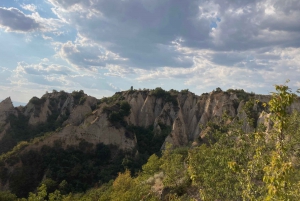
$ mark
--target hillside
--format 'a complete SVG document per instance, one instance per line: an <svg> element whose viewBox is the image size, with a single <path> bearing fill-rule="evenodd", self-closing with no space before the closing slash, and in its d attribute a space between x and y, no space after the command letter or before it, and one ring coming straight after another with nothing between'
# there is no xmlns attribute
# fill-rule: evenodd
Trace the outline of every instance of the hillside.
<svg viewBox="0 0 300 201"><path fill-rule="evenodd" d="M50 192L60 188L61 193L82 192L92 187L101 185L118 176L118 172L124 172L126 168L131 171L131 175L137 174L152 154L161 155L160 149L167 150L170 143L173 148L196 147L211 143L217 139L215 135L216 131L227 132L230 126L237 125L242 133L250 133L262 129L266 132L272 130L272 123L269 119L270 113L268 102L273 98L269 95L257 95L240 90L231 90L223 91L219 88L212 92L200 95L196 95L186 90L179 92L175 90L166 91L160 88L152 90L133 90L118 92L112 97L99 99L87 95L82 91L75 91L71 93L53 91L44 95L40 98L33 97L26 106L14 108L9 97L0 103L0 167L0 187L1 191L8 190L20 197L26 197L40 185L45 184ZM288 113L300 109L300 102L298 98L287 109ZM188 151L184 150L178 153L182 159L187 156ZM168 152L164 151L162 158L166 157ZM123 176L130 177L125 171Z"/></svg>

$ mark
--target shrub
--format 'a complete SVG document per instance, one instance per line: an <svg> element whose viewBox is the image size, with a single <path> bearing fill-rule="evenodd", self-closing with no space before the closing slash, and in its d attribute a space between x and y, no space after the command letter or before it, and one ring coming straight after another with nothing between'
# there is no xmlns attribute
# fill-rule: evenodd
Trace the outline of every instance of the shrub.
<svg viewBox="0 0 300 201"><path fill-rule="evenodd" d="M176 90L170 90L169 92L164 90L160 87L157 87L157 88L152 91L151 91L150 95L152 95L158 98L163 98L166 102L170 102L175 106L179 105L178 104L176 97L176 94L175 95L171 95L171 91L173 93L177 93L174 91Z"/></svg>
<svg viewBox="0 0 300 201"><path fill-rule="evenodd" d="M187 94L189 91L189 89L184 89L180 91L180 93L185 94Z"/></svg>
<svg viewBox="0 0 300 201"><path fill-rule="evenodd" d="M130 105L127 101L122 101L120 104L120 109L121 113L125 116L128 116L130 113L131 106Z"/></svg>
<svg viewBox="0 0 300 201"><path fill-rule="evenodd" d="M83 105L86 100L87 97L82 96L81 98L80 96L79 105Z"/></svg>
<svg viewBox="0 0 300 201"><path fill-rule="evenodd" d="M34 96L34 97L30 99L29 103L31 103L35 105L39 105L43 104L46 100L45 96L44 98L43 96L40 100L39 98Z"/></svg>
<svg viewBox="0 0 300 201"><path fill-rule="evenodd" d="M150 95L153 95L157 97L157 98L161 98L167 96L165 95L169 93L167 92L160 87L158 87L156 88L152 91L151 91Z"/></svg>
<svg viewBox="0 0 300 201"><path fill-rule="evenodd" d="M246 92L242 89L229 89L225 92L232 93L233 93L237 95L237 97L241 102L241 100L248 101L252 96L253 98L255 94L253 92L251 93Z"/></svg>
<svg viewBox="0 0 300 201"><path fill-rule="evenodd" d="M79 104L80 100L84 95L84 91L82 90L78 91L73 91L71 95L72 95L74 99L74 103L77 104Z"/></svg>

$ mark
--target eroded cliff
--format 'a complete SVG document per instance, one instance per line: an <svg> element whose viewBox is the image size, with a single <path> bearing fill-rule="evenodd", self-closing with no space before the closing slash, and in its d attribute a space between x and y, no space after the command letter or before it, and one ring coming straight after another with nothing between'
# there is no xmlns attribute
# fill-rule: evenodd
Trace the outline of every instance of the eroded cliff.
<svg viewBox="0 0 300 201"><path fill-rule="evenodd" d="M47 93L40 98L33 97L25 107L14 108L9 97L0 103L0 152L4 154L0 155L0 189L5 190L15 189L15 193L27 186L19 186L18 179L28 175L28 181L32 179L38 183L32 184L23 193L31 191L45 178L50 178L60 182L71 173L75 175L86 168L90 168L89 176L95 173L95 168L105 169L103 173L94 178L102 180L107 173L107 168L111 170L112 161L118 160L118 168L114 170L114 174L118 173L120 167L129 168L135 168L142 165L133 164L138 160L145 162L148 156L157 152L169 142L174 146L196 146L200 143L205 143L209 137L214 125L222 123L227 125L240 121L241 129L247 132L253 131L260 125L264 126L267 132L272 127L268 107L262 107L272 98L267 95L257 95L239 90L229 90L225 92L219 89L210 93L206 93L199 96L186 90L180 92L173 90L165 91L159 87L154 90L133 90L118 92L111 97L99 99L86 95L83 91L75 91L71 93L53 91L52 93ZM85 152L90 153L90 159L67 158ZM59 179L56 174L56 167L52 167L52 163L58 163L64 176ZM300 109L300 101L298 100L288 108L289 112ZM51 152L64 155L62 160L57 161L56 156L52 156ZM65 170L65 161L71 160L69 170ZM107 163L100 162L94 163L94 160L102 160L105 155ZM29 172L33 167L38 168L41 172ZM85 167L80 164L80 159L89 166ZM132 152L127 156L120 153ZM98 147L103 148L99 152ZM118 155L123 158L118 159ZM73 187L78 184L74 183ZM39 166L42 162L43 166Z"/></svg>

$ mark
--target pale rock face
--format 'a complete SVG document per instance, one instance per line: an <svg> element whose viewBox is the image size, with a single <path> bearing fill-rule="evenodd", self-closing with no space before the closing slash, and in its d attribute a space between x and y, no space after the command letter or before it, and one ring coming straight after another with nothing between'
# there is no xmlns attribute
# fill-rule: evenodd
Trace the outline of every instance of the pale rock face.
<svg viewBox="0 0 300 201"><path fill-rule="evenodd" d="M264 111L262 112L261 112L257 121L257 125L260 125L261 124L265 126L266 128L266 132L267 132L272 128L272 124L270 118L271 114L267 113Z"/></svg>
<svg viewBox="0 0 300 201"><path fill-rule="evenodd" d="M18 116L17 110L15 109L13 105L10 97L7 98L0 103L0 126L5 124L7 119L10 116L8 115L13 115Z"/></svg>
<svg viewBox="0 0 300 201"><path fill-rule="evenodd" d="M172 130L169 136L165 139L165 143L167 142L171 143L175 146L180 146L187 145L194 142L208 132L202 131L199 125L206 125L209 121L218 122L225 113L232 117L239 117L242 121L247 119L246 113L243 111L244 101L239 101L235 93L215 92L198 96L192 93L179 93L175 96L178 104L167 102L162 98L158 98L150 94L150 91L127 91L120 92L123 99L129 103L131 107L131 112L129 116L125 118L126 122L133 125L146 127L153 125L159 135L161 130L160 123L171 126ZM64 100L60 99L61 93L45 94L46 101L41 105L38 114L33 115L36 109L34 105L30 103L24 108L24 114L30 117L30 124L34 124L47 121L47 115L52 113L49 109L50 98L59 100L58 108L61 114L65 114L67 110L71 114L63 124L63 128L52 135L52 141L59 139L65 142L66 145L76 145L83 139L94 144L100 143L117 145L120 149L133 149L136 145L136 140L134 134L127 132L125 128L121 126L117 128L108 121L107 115L101 111L106 104L103 102L97 110L92 111L91 106L97 105L97 99L85 95L86 99L83 105L75 105L73 97L68 93ZM5 114L12 113L17 115L9 99L0 103L0 121L6 118ZM266 121L269 114L262 112L259 117L257 123L262 123L269 128L269 122ZM253 98L262 102L268 102L272 96L256 95ZM241 128L246 132L252 132L254 129L245 121ZM299 100L291 106L289 110L300 110L300 100ZM256 104L253 109L261 112Z"/></svg>
<svg viewBox="0 0 300 201"><path fill-rule="evenodd" d="M29 124L32 125L37 125L38 123L42 123L46 122L49 114L51 114L51 112L48 107L49 103L49 98L48 100L47 98L45 103L41 105L41 107L40 111L38 115L35 114L35 112L31 112L30 115ZM32 103L30 103L26 106L28 110L29 109L30 109L34 107ZM36 109L35 107L34 109Z"/></svg>
<svg viewBox="0 0 300 201"><path fill-rule="evenodd" d="M131 94L127 96L125 96L126 100L127 100L131 107L131 113L128 118L128 121L134 125L140 125L140 117L141 109L144 104L145 99L141 93L134 93L136 94Z"/></svg>
<svg viewBox="0 0 300 201"><path fill-rule="evenodd" d="M236 94L227 94L222 92L218 93L211 93L206 95L198 96L192 93L179 93L177 97L178 105L173 105L173 103L164 101L162 98L157 98L144 91L139 91L131 93L125 92L124 93L125 100L131 105L131 115L126 119L129 124L146 127L152 125L156 128L160 122L173 128L171 134L166 138L166 142L169 142L176 146L186 145L198 138L201 132L199 124L205 125L209 120L217 121L221 118L225 111L230 116L235 117L237 112L234 107L234 103L237 99Z"/></svg>
<svg viewBox="0 0 300 201"><path fill-rule="evenodd" d="M155 127L160 123L170 126L172 125L174 121L177 116L178 109L174 107L172 103L167 102L162 109L159 116L155 119L154 126Z"/></svg>
<svg viewBox="0 0 300 201"><path fill-rule="evenodd" d="M65 112L63 111L69 110L67 111L71 111L74 105L74 100L72 96L68 96L66 100L63 104L61 108L60 108L63 113Z"/></svg>
<svg viewBox="0 0 300 201"><path fill-rule="evenodd" d="M8 122L7 124L3 124L1 127L0 134L0 140L3 138L7 131L10 127L10 125Z"/></svg>
<svg viewBox="0 0 300 201"><path fill-rule="evenodd" d="M230 100L237 100L238 99L236 94L231 93L230 96Z"/></svg>
<svg viewBox="0 0 300 201"><path fill-rule="evenodd" d="M163 107L166 111L168 109L166 105L162 99L160 98L156 98L155 96L147 95L145 98L145 94L142 94L138 92L136 92L129 97L125 98L129 103L131 106L131 113L128 119L129 123L134 124L132 125L147 127L153 124L157 118L158 116L162 115ZM174 111L171 112L174 113ZM173 115L174 116L172 113L171 116Z"/></svg>
<svg viewBox="0 0 300 201"><path fill-rule="evenodd" d="M222 117L225 112L230 116L235 117L236 113L233 102L237 99L236 95L230 95L223 93L211 93L207 95L197 96L191 93L186 94L181 94L178 96L179 104L179 108L176 119L173 123L172 130L171 134L166 138L165 142L171 143L175 146L179 146L186 145L190 142L197 140L201 134L200 125L205 125L209 120L216 121L222 118Z"/></svg>
<svg viewBox="0 0 300 201"><path fill-rule="evenodd" d="M179 93L177 97L178 106L170 102L166 102L161 98L157 98L154 96L144 92L134 92L130 94L125 92L124 96L126 101L131 105L131 113L127 119L128 123L133 125L146 127L152 125L156 128L160 122L173 128L172 133L167 137L166 141L172 141L173 145L179 146L185 144L197 138L201 132L199 124L205 124L212 119L220 119L225 111L231 116L236 116L236 112L233 106L233 101L237 99L236 94L212 93L208 95L197 96L192 93L183 94Z"/></svg>
<svg viewBox="0 0 300 201"><path fill-rule="evenodd" d="M243 109L243 108L245 104L245 102L243 101L241 101L238 107L238 112L237 116L242 122L243 120L242 130L248 133L249 132L253 132L254 130L254 128L250 126L250 125L247 120L247 116Z"/></svg>
<svg viewBox="0 0 300 201"><path fill-rule="evenodd" d="M196 114L198 113L198 108L196 103L197 101L193 94L189 93L186 98L182 99L185 101L179 104L181 106L178 115L182 123L183 123L185 136L188 140L192 140L190 139L193 138L193 132L196 126L198 126L196 118Z"/></svg>
<svg viewBox="0 0 300 201"><path fill-rule="evenodd" d="M119 128L112 126L110 122L108 122L106 114L96 111L92 113L78 126L70 124L65 126L61 131L56 132L44 141L39 143L36 147L41 147L44 145L53 146L53 143L57 140L59 140L64 148L71 145L77 145L83 140L84 140L95 145L99 143L102 143L106 145L116 145L119 149L126 150L132 150L136 145L136 139L133 133L127 132L123 127Z"/></svg>
<svg viewBox="0 0 300 201"><path fill-rule="evenodd" d="M188 144L188 136L186 135L186 131L185 126L179 116L178 118L176 118L173 124L173 126L171 134L167 137L166 142L168 142L176 146L183 146Z"/></svg>
<svg viewBox="0 0 300 201"><path fill-rule="evenodd" d="M67 121L64 122L64 125L71 124L75 126L77 126L81 124L89 113L93 112L92 111L90 106L96 104L97 100L93 97L88 96L86 100L83 105L77 105L72 111L71 109L71 113Z"/></svg>
<svg viewBox="0 0 300 201"><path fill-rule="evenodd" d="M47 121L48 117L48 116L52 114L51 110L49 108L51 105L51 100L56 100L55 105L60 114L65 115L66 111L70 111L70 115L68 119L64 124L64 125L69 124L79 125L84 119L86 114L92 112L91 110L91 106L97 104L97 99L93 97L85 95L86 99L83 105L78 105L74 108L74 98L69 94L65 93L66 98L64 99L61 98L62 92L56 92L58 93L45 94L42 98L46 99L44 100L46 101L41 104L34 105L36 104L34 104L29 102L26 106L24 111L24 115L30 117L29 120L29 124L32 125L36 125L39 123L43 123Z"/></svg>
<svg viewBox="0 0 300 201"><path fill-rule="evenodd" d="M254 98L254 100L257 100L261 102L268 103L271 99L272 96L270 95L255 95Z"/></svg>
<svg viewBox="0 0 300 201"><path fill-rule="evenodd" d="M147 96L147 97L140 111L139 121L138 122L138 126L142 126L147 127L153 124L155 119L159 114L162 108L161 103L162 103L161 99L156 99L156 97L154 96Z"/></svg>
<svg viewBox="0 0 300 201"><path fill-rule="evenodd" d="M109 124L111 123L107 121L107 118L105 114L101 114L98 119L92 124L86 128L86 133L90 136L86 136L84 139L92 143L101 143L101 142L107 145L111 145L110 144L118 146L120 149L127 150L133 149L136 145L136 139L134 134L127 131L123 127L119 128L113 126Z"/></svg>
<svg viewBox="0 0 300 201"><path fill-rule="evenodd" d="M14 107L10 98L11 97L8 97L0 103L0 140L2 139L6 132L10 127L10 124L5 122L7 121L7 120L10 115L18 116L18 112L17 111Z"/></svg>
<svg viewBox="0 0 300 201"><path fill-rule="evenodd" d="M288 109L289 112L292 113L292 111L297 110L299 111L300 107L300 98L299 96L296 100Z"/></svg>
<svg viewBox="0 0 300 201"><path fill-rule="evenodd" d="M192 142L192 146L196 146L200 145L199 139L200 141L201 139L201 143L208 143L206 144L210 143L211 138L210 138L211 136L210 135L211 129L212 131L211 127L207 127L201 131L198 137L198 139L195 139L193 143Z"/></svg>

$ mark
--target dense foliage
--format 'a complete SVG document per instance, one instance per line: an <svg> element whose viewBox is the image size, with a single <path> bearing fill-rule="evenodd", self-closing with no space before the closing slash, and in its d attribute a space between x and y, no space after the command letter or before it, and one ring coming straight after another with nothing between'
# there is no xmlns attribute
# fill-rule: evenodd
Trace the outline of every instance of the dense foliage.
<svg viewBox="0 0 300 201"><path fill-rule="evenodd" d="M138 153L134 150L131 152L123 152L116 147L99 144L94 148L90 143L83 141L76 147L70 147L64 150L58 140L53 147L45 146L39 151L31 150L20 155L11 154L6 157L1 157L0 174L3 184L9 179L10 191L20 197L26 197L29 191L33 191L40 185L44 184L47 189L48 193L52 193L57 189L64 195L70 192L76 193L85 191L89 188L105 183L116 177L118 172L122 172L126 169L130 170L133 175L141 170L141 166L146 162L150 154L155 152L159 153L160 149L165 137L169 132L171 128L161 125L162 129L159 135L154 132L153 128L144 129L141 127L136 127L132 126L127 128L136 133L138 140L143 146L137 147ZM2 161L8 162L12 165L21 162L23 165L12 172L9 172ZM24 146L20 144L16 148L16 152L29 144L24 141ZM8 193L3 192L0 196L8 196ZM149 133L143 136L144 131ZM149 144L144 143L149 139Z"/></svg>
<svg viewBox="0 0 300 201"><path fill-rule="evenodd" d="M80 91L74 91L70 94L72 95L74 99L74 102L77 106L77 104L81 105L85 102L86 98L86 97L83 90L78 90Z"/></svg>
<svg viewBox="0 0 300 201"><path fill-rule="evenodd" d="M110 106L105 106L103 109L103 111L107 114L108 118L108 119L113 125L117 127L121 126L126 127L127 125L127 124L124 119L124 117L130 115L130 111L131 107L129 103L126 101L119 101L114 104Z"/></svg>
<svg viewBox="0 0 300 201"><path fill-rule="evenodd" d="M170 132L170 128L163 125L160 133L155 135L153 128L143 129L142 127L132 126L127 128L137 134L137 142L143 144L131 152L123 152L116 147L99 144L93 149L93 145L85 141L81 141L77 147L70 147L64 150L58 140L53 147L45 146L39 151L31 150L20 155L16 154L30 144L28 142L24 142L15 147L13 151L0 156L0 176L4 185L8 178L11 191L19 197L23 197L27 196L28 192L33 191L38 186L44 184L47 188L49 193L53 193L55 189L59 189L61 193L66 194L70 192L82 192L96 185L100 185L116 177L118 172L122 172L126 169L130 170L133 175L141 170L141 166L146 162L149 156L154 153L159 153L163 142L166 135ZM13 165L22 162L22 167L17 168L12 172L8 172L4 162ZM148 145L145 141L149 140Z"/></svg>
<svg viewBox="0 0 300 201"><path fill-rule="evenodd" d="M123 97L121 92L116 92L113 96L109 97L104 97L101 99L99 99L97 104L100 104L105 103L109 105L114 104L112 103L118 102L124 100L124 97Z"/></svg>
<svg viewBox="0 0 300 201"><path fill-rule="evenodd" d="M16 146L18 142L23 141L27 141L36 137L41 136L48 132L53 131L62 126L62 123L68 118L69 112L67 111L65 115L59 115L61 114L57 111L53 109L51 114L49 114L46 122L44 123L40 123L34 126L29 125L28 120L29 122L29 117L24 116L21 112L20 114L19 112L18 117L11 115L9 116L8 120L10 124L10 128L3 137L0 142L0 154L6 152L10 150L15 146Z"/></svg>
<svg viewBox="0 0 300 201"><path fill-rule="evenodd" d="M82 192L92 187L96 184L104 183L116 177L118 172L125 170L124 157L132 161L134 157L134 153L126 153L119 150L116 147L99 144L93 149L93 145L83 140L77 147L70 147L66 149L62 148L58 140L53 148L44 145L40 151L31 150L15 157L16 162L21 162L23 167L18 167L11 172L7 172L7 169L4 165L4 163L0 164L0 172L1 178L9 178L9 185L12 192L13 193L20 197L27 196L28 192L35 190L38 185L45 184L48 189L52 192L56 189L60 189L63 193L76 192Z"/></svg>
<svg viewBox="0 0 300 201"><path fill-rule="evenodd" d="M137 148L140 154L160 154L160 150L164 141L167 136L171 131L171 127L163 124L159 124L160 127L160 131L155 130L152 125L147 128L136 126L131 125L127 127L128 129L129 130L135 133L137 140Z"/></svg>
<svg viewBox="0 0 300 201"><path fill-rule="evenodd" d="M241 101L244 100L242 101L247 101L254 97L255 94L253 92L249 93L245 91L242 89L229 89L225 92L229 93L233 93L236 94L238 99Z"/></svg>
<svg viewBox="0 0 300 201"><path fill-rule="evenodd" d="M179 105L178 104L176 97L176 95L173 95L172 92L174 93L174 89L173 91L166 91L161 88L162 87L159 87L155 88L155 89L151 91L150 95L152 95L158 98L163 98L166 102L170 102L175 106Z"/></svg>

